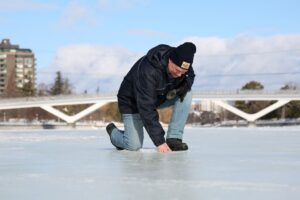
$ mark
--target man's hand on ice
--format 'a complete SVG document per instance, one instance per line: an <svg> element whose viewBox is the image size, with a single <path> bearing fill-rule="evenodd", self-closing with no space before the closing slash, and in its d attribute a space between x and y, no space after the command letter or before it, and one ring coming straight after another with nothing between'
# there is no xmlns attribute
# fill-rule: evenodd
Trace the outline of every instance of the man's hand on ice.
<svg viewBox="0 0 300 200"><path fill-rule="evenodd" d="M171 152L171 148L170 150L169 146L165 143L157 147L158 151L158 152L162 153L166 153Z"/></svg>

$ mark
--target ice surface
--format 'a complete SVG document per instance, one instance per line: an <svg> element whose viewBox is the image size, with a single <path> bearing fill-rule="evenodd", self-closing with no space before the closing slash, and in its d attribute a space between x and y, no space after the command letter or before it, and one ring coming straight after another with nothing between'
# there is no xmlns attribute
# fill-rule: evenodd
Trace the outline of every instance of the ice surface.
<svg viewBox="0 0 300 200"><path fill-rule="evenodd" d="M60 130L0 131L0 200L65 199L152 199L188 199L213 200L217 199L228 200L235 199L268 200L299 199L300 193L300 127L291 127L289 128L187 128L184 138L191 149L187 152L174 152L167 154L157 153L148 136L145 137L144 148L138 152L118 151L112 147L104 129L96 130Z"/></svg>

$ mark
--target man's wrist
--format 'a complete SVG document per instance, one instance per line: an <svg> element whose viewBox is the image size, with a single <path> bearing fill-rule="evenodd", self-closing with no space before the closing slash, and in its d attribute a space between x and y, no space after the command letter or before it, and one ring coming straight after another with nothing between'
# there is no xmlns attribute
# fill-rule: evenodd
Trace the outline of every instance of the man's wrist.
<svg viewBox="0 0 300 200"><path fill-rule="evenodd" d="M163 139L162 139L155 143L156 148L157 147L167 142L165 140L163 136Z"/></svg>

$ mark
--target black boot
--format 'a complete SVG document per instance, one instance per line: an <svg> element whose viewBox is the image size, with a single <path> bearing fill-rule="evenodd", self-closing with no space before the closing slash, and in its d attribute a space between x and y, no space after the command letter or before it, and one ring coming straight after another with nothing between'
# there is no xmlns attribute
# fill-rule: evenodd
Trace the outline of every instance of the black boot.
<svg viewBox="0 0 300 200"><path fill-rule="evenodd" d="M185 142L184 144L181 139L173 138L168 138L166 141L167 144L172 151L184 151L188 150L188 146Z"/></svg>
<svg viewBox="0 0 300 200"><path fill-rule="evenodd" d="M123 150L123 148L118 147L112 143L111 137L112 131L116 128L117 128L114 123L111 123L106 126L106 130L110 138L111 142L116 148L118 150Z"/></svg>

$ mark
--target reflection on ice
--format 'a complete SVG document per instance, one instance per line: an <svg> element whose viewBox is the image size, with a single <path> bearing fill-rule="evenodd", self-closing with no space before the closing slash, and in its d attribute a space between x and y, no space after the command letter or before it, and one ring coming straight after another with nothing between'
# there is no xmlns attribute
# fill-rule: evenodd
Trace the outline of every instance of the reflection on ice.
<svg viewBox="0 0 300 200"><path fill-rule="evenodd" d="M124 151L118 151L113 148L104 130L68 130L34 131L1 131L0 136L0 199L125 199L252 199L298 199L300 192L300 147L300 128L289 128L187 128L184 139L189 145L190 150L186 152L174 152L167 154L159 154L147 136L142 150L136 152Z"/></svg>

